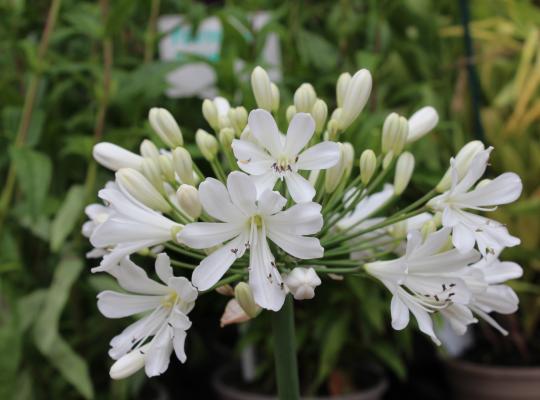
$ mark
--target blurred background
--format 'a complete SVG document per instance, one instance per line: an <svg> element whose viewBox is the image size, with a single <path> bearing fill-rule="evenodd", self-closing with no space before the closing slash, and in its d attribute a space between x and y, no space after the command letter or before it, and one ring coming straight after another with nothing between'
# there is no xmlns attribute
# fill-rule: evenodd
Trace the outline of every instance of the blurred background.
<svg viewBox="0 0 540 400"><path fill-rule="evenodd" d="M369 68L375 82L370 102L346 138L358 149L377 144L384 117L393 110L407 116L422 106L433 105L441 115L437 129L414 146L418 164L409 200L437 183L450 158L467 141L479 139L495 147L490 175L512 170L522 177L525 189L518 202L497 212L496 218L507 223L511 232L522 239L522 245L504 252L503 258L515 260L524 267L525 277L511 284L521 298L520 312L498 320L511 334L506 338L480 323L465 340L439 349L412 327L403 332L392 332L389 321L389 296L378 284L362 278L331 282L320 289L315 300L296 304L300 373L305 390L322 395L335 395L370 386L381 378L389 384L384 399L403 398L403 393L423 399L449 399L453 390L445 360L452 355L477 363L517 368L540 366L540 6L538 1L439 0L235 1L109 0L0 0L0 213L0 399L174 399L220 399L211 386L224 366L233 372L244 354L257 357L255 382L243 386L271 392L273 362L268 318L263 314L248 325L220 328L219 322L227 297L206 295L198 301L186 348L188 362L182 366L174 357L166 374L148 381L142 373L123 381L111 381L108 375L111 362L107 354L109 340L127 325L127 321L107 320L97 312L95 295L114 284L108 277L88 272L97 263L84 257L90 246L80 233L85 205L96 201L96 192L113 175L92 162L91 149L98 140L111 141L136 152L141 139L153 135L146 119L149 108L156 106L168 108L180 123L186 142L191 143L196 128L207 127L201 113L201 98L222 95L251 109L255 105L247 78L255 65L263 65L280 85L282 110L292 103L292 94L302 82L312 82L320 97L334 107L335 83L341 72Z"/></svg>

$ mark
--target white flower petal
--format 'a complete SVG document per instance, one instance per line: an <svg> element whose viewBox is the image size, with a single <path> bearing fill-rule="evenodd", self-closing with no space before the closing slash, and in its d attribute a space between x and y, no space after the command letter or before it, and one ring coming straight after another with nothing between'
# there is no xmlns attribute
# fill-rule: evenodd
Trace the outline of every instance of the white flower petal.
<svg viewBox="0 0 540 400"><path fill-rule="evenodd" d="M455 201L471 206L482 207L493 206L511 203L519 198L523 187L520 177L514 173L504 173L485 185L481 187L460 195L456 197Z"/></svg>
<svg viewBox="0 0 540 400"><path fill-rule="evenodd" d="M266 219L267 223L267 228L270 232L276 230L282 232L295 235L308 235L318 233L323 225L323 218L321 212L321 205L313 202L308 202L306 203L300 203L293 206L284 211L271 216Z"/></svg>
<svg viewBox="0 0 540 400"><path fill-rule="evenodd" d="M273 117L268 111L262 109L258 109L250 112L248 119L248 125L250 130L253 135L270 153L275 158L279 157L283 149L280 134L276 123Z"/></svg>
<svg viewBox="0 0 540 400"><path fill-rule="evenodd" d="M187 278L183 277L171 277L167 283L170 288L174 289L183 302L187 302L190 303L195 301L197 297L198 293L195 288Z"/></svg>
<svg viewBox="0 0 540 400"><path fill-rule="evenodd" d="M233 171L228 175L227 182L227 188L232 201L237 207L240 210L248 216L250 216L256 212L257 190L255 184L250 176L238 171Z"/></svg>
<svg viewBox="0 0 540 400"><path fill-rule="evenodd" d="M296 203L307 202L312 200L316 193L313 187L310 182L297 173L293 172L289 172L285 177L287 188L291 196Z"/></svg>
<svg viewBox="0 0 540 400"><path fill-rule="evenodd" d="M152 341L147 351L145 362L145 371L147 376L150 377L160 375L166 371L170 361L170 357L173 349L172 338L172 329L165 325L157 334Z"/></svg>
<svg viewBox="0 0 540 400"><path fill-rule="evenodd" d="M272 230L267 232L269 239L289 254L301 259L309 259L320 258L324 255L324 250L320 243L318 238L301 236L289 234L281 231Z"/></svg>
<svg viewBox="0 0 540 400"><path fill-rule="evenodd" d="M244 140L235 139L232 143L232 148L235 156L238 161L238 166L244 171L253 175L260 175L270 170L274 161L268 153L267 153L254 143Z"/></svg>
<svg viewBox="0 0 540 400"><path fill-rule="evenodd" d="M126 294L110 291L103 291L97 295L98 300L97 305L100 312L105 316L109 318L120 318L150 310L157 307L160 303L162 299L162 296L139 295Z"/></svg>
<svg viewBox="0 0 540 400"><path fill-rule="evenodd" d="M256 175L252 176L253 181L256 187L258 195L259 196L265 191L269 190L272 191L279 177L271 171L270 171L262 175Z"/></svg>
<svg viewBox="0 0 540 400"><path fill-rule="evenodd" d="M391 307L392 325L393 329L398 330L402 330L408 325L409 321L409 310L407 306L403 302L398 295L393 295L391 302Z"/></svg>
<svg viewBox="0 0 540 400"><path fill-rule="evenodd" d="M122 259L118 268L113 268L109 273L116 278L119 285L124 289L133 293L153 295L161 295L166 293L167 289L165 286L158 283L148 277L145 270L133 263L129 258Z"/></svg>
<svg viewBox="0 0 540 400"><path fill-rule="evenodd" d="M199 197L204 210L211 216L221 221L230 222L237 222L244 216L232 202L224 184L213 178L208 178L199 185Z"/></svg>
<svg viewBox="0 0 540 400"><path fill-rule="evenodd" d="M452 231L452 241L454 245L459 251L464 252L469 252L474 246L476 240L474 234L462 224L457 224Z"/></svg>
<svg viewBox="0 0 540 400"><path fill-rule="evenodd" d="M178 235L178 240L182 243L194 249L203 249L218 245L239 235L243 227L243 226L238 223L224 222L225 223L217 222L197 222L186 225Z"/></svg>
<svg viewBox="0 0 540 400"><path fill-rule="evenodd" d="M339 144L334 142L326 141L317 144L307 149L300 154L296 163L296 167L300 170L317 170L326 169L335 166L339 160L340 151Z"/></svg>
<svg viewBox="0 0 540 400"><path fill-rule="evenodd" d="M284 150L287 155L292 158L299 154L302 149L306 146L314 134L315 128L315 122L309 113L296 113L289 124L287 132L285 146Z"/></svg>
<svg viewBox="0 0 540 400"><path fill-rule="evenodd" d="M180 329L175 329L174 331L173 344L174 350L177 357L180 362L185 363L185 362L187 358L185 351L185 342L186 336L187 336L185 331Z"/></svg>
<svg viewBox="0 0 540 400"><path fill-rule="evenodd" d="M173 272L169 256L165 253L161 253L157 255L155 263L155 267L156 273L161 281L166 284L167 284L170 278L173 277Z"/></svg>
<svg viewBox="0 0 540 400"><path fill-rule="evenodd" d="M263 215L270 216L281 211L288 201L278 192L269 190L266 190L260 194L258 201L258 209Z"/></svg>
<svg viewBox="0 0 540 400"><path fill-rule="evenodd" d="M492 265L481 268L481 272L482 271L486 280L490 284L495 284L504 282L508 280L520 278L524 274L521 266L514 262L503 261L503 262L496 260Z"/></svg>

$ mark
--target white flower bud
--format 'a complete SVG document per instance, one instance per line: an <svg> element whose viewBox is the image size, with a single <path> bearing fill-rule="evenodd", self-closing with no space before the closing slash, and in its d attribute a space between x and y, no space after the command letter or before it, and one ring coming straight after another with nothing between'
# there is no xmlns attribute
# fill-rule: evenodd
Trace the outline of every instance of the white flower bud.
<svg viewBox="0 0 540 400"><path fill-rule="evenodd" d="M179 188L177 192L177 197L180 207L194 220L198 219L202 212L202 206L199 198L199 194L197 189L193 186L185 184L182 184Z"/></svg>
<svg viewBox="0 0 540 400"><path fill-rule="evenodd" d="M431 234L435 232L437 230L437 226L434 221L430 219L422 225L421 232L422 236L424 240Z"/></svg>
<svg viewBox="0 0 540 400"><path fill-rule="evenodd" d="M172 156L169 154L163 154L159 156L158 161L159 166L162 173L162 174L168 182L174 182L175 180L175 173L172 160Z"/></svg>
<svg viewBox="0 0 540 400"><path fill-rule="evenodd" d="M234 290L235 294L235 298L239 304L246 314L252 318L256 317L261 311L261 306L257 305L254 299L249 285L244 282L240 282L235 286Z"/></svg>
<svg viewBox="0 0 540 400"><path fill-rule="evenodd" d="M425 135L433 129L437 125L439 118L437 111L432 107L428 106L420 109L413 114L408 120L409 130L407 138L407 143L411 143L419 139Z"/></svg>
<svg viewBox="0 0 540 400"><path fill-rule="evenodd" d="M151 141L147 139L145 139L141 142L140 147L140 152L143 157L148 158L158 158L160 154L158 149L156 145Z"/></svg>
<svg viewBox="0 0 540 400"><path fill-rule="evenodd" d="M180 179L182 183L193 185L194 184L193 173L193 164L190 153L184 148L180 147L174 149L172 153L173 166L176 173Z"/></svg>
<svg viewBox="0 0 540 400"><path fill-rule="evenodd" d="M353 161L354 163L354 149L350 143L339 143L340 149L340 157L338 163L334 166L326 170L325 179L325 191L329 193L333 192L338 186L342 179L348 175L352 169Z"/></svg>
<svg viewBox="0 0 540 400"><path fill-rule="evenodd" d="M389 226L388 229L389 234L394 238L398 239L406 237L408 232L408 227L407 220L403 220Z"/></svg>
<svg viewBox="0 0 540 400"><path fill-rule="evenodd" d="M272 110L273 100L272 92L271 83L270 79L266 71L262 67L258 66L253 70L251 77L251 84L255 99L258 106L260 108L270 111Z"/></svg>
<svg viewBox="0 0 540 400"><path fill-rule="evenodd" d="M394 159L394 155L393 151L390 151L384 156L382 164L383 170L386 170L391 164Z"/></svg>
<svg viewBox="0 0 540 400"><path fill-rule="evenodd" d="M285 283L296 300L312 299L315 295L315 288L321 284L321 281L313 268L296 267L285 277Z"/></svg>
<svg viewBox="0 0 540 400"><path fill-rule="evenodd" d="M347 85L347 87L341 108L343 109L339 121L339 126L343 130L350 126L358 116L366 104L370 94L372 85L372 80L370 72L365 69L363 69L355 73L355 74Z"/></svg>
<svg viewBox="0 0 540 400"><path fill-rule="evenodd" d="M347 87L351 79L351 75L348 73L342 73L339 77L337 81L336 88L336 94L337 106L342 108L344 100Z"/></svg>
<svg viewBox="0 0 540 400"><path fill-rule="evenodd" d="M368 149L363 151L361 155L359 164L361 180L364 185L367 185L373 176L377 166L377 158L375 154L372 149Z"/></svg>
<svg viewBox="0 0 540 400"><path fill-rule="evenodd" d="M297 112L296 107L293 105L291 105L287 107L286 112L286 117L288 122L290 123L290 122L294 116Z"/></svg>
<svg viewBox="0 0 540 400"><path fill-rule="evenodd" d="M326 103L321 99L317 99L312 107L311 114L315 122L315 127L316 125L315 132L316 134L320 134L324 128L328 114L328 109Z"/></svg>
<svg viewBox="0 0 540 400"><path fill-rule="evenodd" d="M406 143L408 131L408 123L405 118L395 113L391 113L385 120L383 127L382 138L382 144L381 146L383 154L393 151L394 155L400 154L403 148Z"/></svg>
<svg viewBox="0 0 540 400"><path fill-rule="evenodd" d="M216 157L218 150L218 143L216 138L212 135L202 129L198 129L195 136L196 143L203 156L206 160L211 161Z"/></svg>
<svg viewBox="0 0 540 400"><path fill-rule="evenodd" d="M236 107L236 108L229 110L229 119L232 126L238 137L247 125L248 115L247 110L243 107Z"/></svg>
<svg viewBox="0 0 540 400"><path fill-rule="evenodd" d="M224 312L220 320L220 325L222 328L228 325L235 324L239 324L247 321L251 319L245 312L241 307L236 299L230 299L227 304L225 308Z"/></svg>
<svg viewBox="0 0 540 400"><path fill-rule="evenodd" d="M160 193L164 194L163 187L163 181L161 175L161 171L158 162L157 158L154 159L150 158L144 158L141 167L141 171L143 174L149 181Z"/></svg>
<svg viewBox="0 0 540 400"><path fill-rule="evenodd" d="M145 176L136 170L129 168L123 168L116 172L116 179L119 185L131 195L143 204L155 210L166 213L170 211L171 207L163 197L149 181L145 177Z"/></svg>
<svg viewBox="0 0 540 400"><path fill-rule="evenodd" d="M271 83L272 101L272 111L275 112L279 109L280 99L280 92L278 86L273 83Z"/></svg>
<svg viewBox="0 0 540 400"><path fill-rule="evenodd" d="M304 112L309 113L311 110L317 98L315 90L311 84L307 83L302 83L296 91L294 95L294 103L297 112Z"/></svg>
<svg viewBox="0 0 540 400"><path fill-rule="evenodd" d="M163 108L152 108L149 112L149 116L148 116L150 124L154 130L166 145L172 148L183 145L183 137L180 129L176 121L170 112Z"/></svg>
<svg viewBox="0 0 540 400"><path fill-rule="evenodd" d="M218 135L219 141L224 148L227 149L231 147L232 142L235 137L234 129L230 128L224 128L222 129L221 129Z"/></svg>
<svg viewBox="0 0 540 400"><path fill-rule="evenodd" d="M484 145L481 141L472 141L463 146L458 153L455 158L455 165L457 170L458 180L462 179L468 170L474 158L477 154L485 149ZM450 167L436 187L437 192L443 192L449 189L451 185L452 175L452 167Z"/></svg>
<svg viewBox="0 0 540 400"><path fill-rule="evenodd" d="M408 152L403 152L399 157L397 161L396 166L394 180L394 195L401 195L408 185L412 176L414 168L415 160L413 155Z"/></svg>
<svg viewBox="0 0 540 400"><path fill-rule="evenodd" d="M140 169L143 158L142 157L119 146L108 142L102 142L97 144L93 148L93 156L96 161L103 166L113 171L116 171L121 168L127 167L136 169Z"/></svg>
<svg viewBox="0 0 540 400"><path fill-rule="evenodd" d="M215 104L212 100L204 99L202 106L202 112L204 117L210 126L216 131L219 127L219 123L218 112L217 108Z"/></svg>
<svg viewBox="0 0 540 400"><path fill-rule="evenodd" d="M146 353L150 346L150 342L144 345L129 352L123 356L118 359L112 366L109 373L111 378L117 380L126 378L132 375L145 366Z"/></svg>

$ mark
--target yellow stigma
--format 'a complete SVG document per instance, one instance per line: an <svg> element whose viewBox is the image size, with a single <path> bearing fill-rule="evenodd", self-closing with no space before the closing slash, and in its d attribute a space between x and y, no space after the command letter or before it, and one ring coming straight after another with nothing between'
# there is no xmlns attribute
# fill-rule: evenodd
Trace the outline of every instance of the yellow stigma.
<svg viewBox="0 0 540 400"><path fill-rule="evenodd" d="M175 305L178 296L176 292L171 292L170 294L163 298L163 299L161 302L162 306L166 308L171 308Z"/></svg>

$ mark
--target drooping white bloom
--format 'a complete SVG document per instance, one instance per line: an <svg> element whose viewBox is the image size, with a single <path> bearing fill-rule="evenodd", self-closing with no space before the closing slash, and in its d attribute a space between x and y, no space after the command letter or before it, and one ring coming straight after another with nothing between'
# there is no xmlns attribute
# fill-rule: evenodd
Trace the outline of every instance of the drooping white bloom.
<svg viewBox="0 0 540 400"><path fill-rule="evenodd" d="M110 208L98 203L88 205L85 209L85 214L88 216L89 220L84 223L82 227L82 233L84 237L90 238L96 228L103 223L109 218L110 212ZM107 254L107 250L103 248L95 248L86 254L86 258L100 258Z"/></svg>
<svg viewBox="0 0 540 400"><path fill-rule="evenodd" d="M390 184L385 184L382 191L366 196L356 205L354 210L341 219L337 224L337 227L342 230L351 228L352 233L359 228L362 229L359 224L375 214L380 209L394 196L394 186ZM347 204L351 199L352 194L350 193L345 196L345 203Z"/></svg>
<svg viewBox="0 0 540 400"><path fill-rule="evenodd" d="M421 138L432 130L438 124L439 118L437 111L433 107L427 106L422 108L417 111L409 118L408 123L409 128L408 131L407 142L410 143L415 141Z"/></svg>
<svg viewBox="0 0 540 400"><path fill-rule="evenodd" d="M315 123L312 117L306 113L297 113L290 122L285 140L283 140L274 119L270 113L261 109L250 112L248 120L249 130L258 143L245 140L233 140L232 147L238 162L238 166L244 171L256 177L256 182L259 192L273 188L278 179L285 179L288 190L295 202L301 202L312 201L316 191L308 181L297 172L301 170L328 169L339 161L339 147L337 143L326 141L319 143L314 146L302 151L314 134Z"/></svg>
<svg viewBox="0 0 540 400"><path fill-rule="evenodd" d="M227 186L212 178L208 178L199 186L199 194L202 205L207 214L222 222L199 222L186 225L179 235L179 241L195 249L203 249L226 243L202 261L193 273L192 281L199 290L209 289L222 277L236 259L241 257L249 248L249 283L255 300L261 307L273 310L279 310L283 304L285 293L281 278L268 244L267 237L283 250L293 256L302 259L321 258L324 251L317 238L304 236L316 233L321 229L323 222L320 205L312 202L298 204L282 212L287 200L277 192L267 190L258 195L253 179L247 175L237 171L228 175Z"/></svg>
<svg viewBox="0 0 540 400"><path fill-rule="evenodd" d="M315 295L315 288L321 284L321 281L313 268L296 267L286 276L285 283L296 300L312 299Z"/></svg>
<svg viewBox="0 0 540 400"><path fill-rule="evenodd" d="M488 183L472 188L482 176L486 170L489 157L492 147L478 153L473 160L468 171L460 180L458 176L456 161L451 160L452 176L452 184L450 189L444 193L432 199L428 204L433 210L442 212L442 222L443 226L452 228L452 238L454 246L461 251L466 252L473 248L476 242L480 251L484 256L488 253L500 252L502 248L515 246L521 243L519 239L509 234L505 226L493 220L472 213L466 210L492 211L499 205L511 203L520 196L522 189L522 184L519 176L514 173L504 173Z"/></svg>
<svg viewBox="0 0 540 400"><path fill-rule="evenodd" d="M435 343L441 344L433 330L433 324L430 314L447 308L455 304L460 305L467 305L471 298L471 293L461 276L464 267L479 259L479 255L473 248L463 254L455 249L444 251L449 239L450 229L444 228L427 237L423 243L420 231L413 231L409 233L405 255L397 259L386 261L378 261L366 264L365 268L367 272L380 280L393 294L391 305L392 325L394 329L399 330L403 329L409 324L409 314L412 313L417 321L420 330L430 336Z"/></svg>
<svg viewBox="0 0 540 400"><path fill-rule="evenodd" d="M140 170L143 159L141 156L112 143L106 142L97 143L93 148L93 156L96 161L103 166L113 171L117 171L121 168L132 168L138 170Z"/></svg>
<svg viewBox="0 0 540 400"><path fill-rule="evenodd" d="M140 203L121 188L110 187L101 190L98 194L108 205L110 212L109 218L95 229L90 238L92 245L97 248L106 248L111 250L103 258L99 266L92 269L92 272L107 271L113 268L125 257L142 249L160 244L174 239L176 234L182 226Z"/></svg>
<svg viewBox="0 0 540 400"><path fill-rule="evenodd" d="M156 257L155 271L162 283L150 279L144 270L136 265L127 258L123 259L118 267L111 272L121 287L130 293L121 293L113 291L105 291L98 294L98 308L103 315L109 318L121 318L144 313L143 317L129 326L111 340L109 355L117 361L111 368L111 377L117 379L128 376L144 366L146 375L150 377L162 374L168 367L170 356L174 348L177 358L183 363L186 359L184 348L186 333L192 323L186 315L193 309L198 292L185 277L174 277L170 262L170 258L163 252Z"/></svg>

